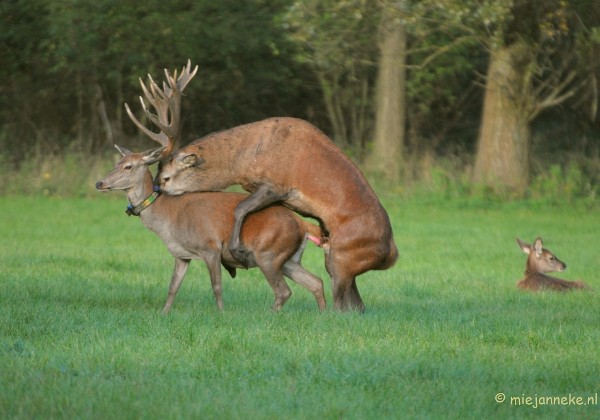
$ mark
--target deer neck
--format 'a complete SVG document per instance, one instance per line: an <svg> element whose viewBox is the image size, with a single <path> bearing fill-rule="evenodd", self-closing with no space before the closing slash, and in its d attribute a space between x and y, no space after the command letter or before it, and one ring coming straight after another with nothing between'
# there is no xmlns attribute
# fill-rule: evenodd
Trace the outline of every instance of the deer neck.
<svg viewBox="0 0 600 420"><path fill-rule="evenodd" d="M151 172L147 170L144 175L144 180L135 187L128 190L127 194L130 204L127 209L127 214L139 216L141 212L152 204L159 194L158 190L154 186Z"/></svg>
<svg viewBox="0 0 600 420"><path fill-rule="evenodd" d="M542 273L538 268L538 264L536 262L535 258L531 255L530 255L526 262L525 275L527 276L539 274L543 274Z"/></svg>
<svg viewBox="0 0 600 420"><path fill-rule="evenodd" d="M524 274L526 277L541 274L539 275L543 274L537 270L536 269L531 267L528 265L525 270Z"/></svg>
<svg viewBox="0 0 600 420"><path fill-rule="evenodd" d="M555 278L534 268L532 268L528 266L525 271L525 278L534 277L540 277L548 279L553 279Z"/></svg>
<svg viewBox="0 0 600 420"><path fill-rule="evenodd" d="M243 144L243 139L239 134L237 129L231 129L223 132L219 132L212 135L201 143L206 152L211 157L210 162L207 162L208 165L221 168L226 167L235 172L244 172L237 169L238 167L245 164L248 159L246 155L248 153L245 149L254 149L247 144ZM247 142L252 142L253 137L248 135Z"/></svg>

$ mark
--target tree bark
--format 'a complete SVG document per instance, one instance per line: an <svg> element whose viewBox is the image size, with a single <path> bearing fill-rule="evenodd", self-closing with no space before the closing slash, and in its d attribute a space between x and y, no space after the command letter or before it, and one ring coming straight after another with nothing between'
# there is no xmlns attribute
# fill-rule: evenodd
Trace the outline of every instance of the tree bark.
<svg viewBox="0 0 600 420"><path fill-rule="evenodd" d="M400 179L401 171L404 166L403 158L405 123L405 90L406 72L405 68L406 52L406 32L398 11L391 5L386 5L383 12L382 29L382 39L377 80L376 101L376 113L373 149L367 163L368 169L382 175L388 182L397 183Z"/></svg>
<svg viewBox="0 0 600 420"><path fill-rule="evenodd" d="M528 184L529 168L530 129L529 122L535 103L531 88L532 55L525 43L516 42L510 45L501 47L492 52L488 69L483 111L473 176L475 183L491 187L497 190L508 190L519 195L523 194Z"/></svg>

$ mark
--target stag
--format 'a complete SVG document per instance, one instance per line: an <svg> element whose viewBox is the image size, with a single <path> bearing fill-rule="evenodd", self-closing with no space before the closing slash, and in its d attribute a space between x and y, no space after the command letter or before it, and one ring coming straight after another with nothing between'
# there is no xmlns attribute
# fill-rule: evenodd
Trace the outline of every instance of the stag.
<svg viewBox="0 0 600 420"><path fill-rule="evenodd" d="M194 191L219 191L229 186L238 184L251 194L237 205L234 212L235 222L228 246L234 257L244 265L248 264L249 249L239 235L247 215L274 203L281 203L300 214L317 219L328 241L329 250L325 254L325 266L332 279L334 307L342 310L355 309L364 310L364 304L357 288L356 277L370 270L381 270L389 268L396 262L398 255L388 214L359 168L322 132L310 123L296 118L281 117L268 119L210 134L169 155L174 146L158 134L155 139L166 149L159 159L165 161L158 176L162 190L173 195ZM168 128L158 122L141 102L147 114L163 133ZM150 94L163 96L155 84L151 83Z"/></svg>

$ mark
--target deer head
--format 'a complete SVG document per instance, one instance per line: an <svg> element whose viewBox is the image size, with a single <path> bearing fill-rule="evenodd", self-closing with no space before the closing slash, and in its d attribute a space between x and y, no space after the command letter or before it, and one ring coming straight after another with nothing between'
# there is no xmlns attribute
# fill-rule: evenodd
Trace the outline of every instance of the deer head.
<svg viewBox="0 0 600 420"><path fill-rule="evenodd" d="M115 145L115 146L122 156L121 160L116 164L114 169L102 180L96 183L96 188L102 192L113 190L121 190L128 191L132 189L141 189L144 185L145 178L151 175L147 166L157 160L164 150L164 146L156 149L152 149L145 152L135 153L125 148Z"/></svg>
<svg viewBox="0 0 600 420"><path fill-rule="evenodd" d="M557 258L552 252L545 248L543 248L543 242L541 237L538 237L534 242L533 247L517 238L515 239L520 247L528 256L526 268L526 273L545 273L559 271L564 271L566 268L566 264Z"/></svg>

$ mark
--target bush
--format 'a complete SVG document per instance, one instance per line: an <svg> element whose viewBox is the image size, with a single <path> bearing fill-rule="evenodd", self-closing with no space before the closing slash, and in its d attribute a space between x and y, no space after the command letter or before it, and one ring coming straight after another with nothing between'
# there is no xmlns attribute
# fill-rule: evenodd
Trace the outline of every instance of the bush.
<svg viewBox="0 0 600 420"><path fill-rule="evenodd" d="M530 198L544 201L550 204L568 204L583 200L590 204L595 203L597 194L597 186L593 185L593 178L586 176L580 165L572 160L564 169L558 164L551 165L547 171L541 173L534 177L530 185L529 194Z"/></svg>
<svg viewBox="0 0 600 420"><path fill-rule="evenodd" d="M87 196L95 193L95 182L111 170L118 158L115 154L107 154L100 156L91 156L82 152L71 152L60 155L46 155L37 151L23 159L18 165L9 161L5 156L0 155L0 164L5 170L3 182L0 186L0 195L33 195L56 196Z"/></svg>
<svg viewBox="0 0 600 420"><path fill-rule="evenodd" d="M109 172L121 156L110 149L100 155L75 147L62 154L47 152L40 145L17 163L5 155L0 154L0 163L4 171L3 182L0 186L0 195L88 196L96 195L95 183ZM504 202L521 200L511 192L473 184L465 160L457 158L451 159L438 157L419 163L412 169L413 175L398 185L390 185L376 176L369 177L374 189L383 195L395 198L399 196L408 199L412 198L445 204L449 201L456 201L464 205L480 207L489 207ZM544 205L556 205L582 203L587 206L597 205L597 192L600 179L595 178L598 162L572 158L564 168L556 163L534 175L526 198L531 202L537 202Z"/></svg>

